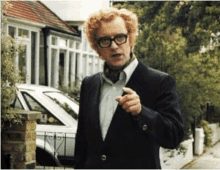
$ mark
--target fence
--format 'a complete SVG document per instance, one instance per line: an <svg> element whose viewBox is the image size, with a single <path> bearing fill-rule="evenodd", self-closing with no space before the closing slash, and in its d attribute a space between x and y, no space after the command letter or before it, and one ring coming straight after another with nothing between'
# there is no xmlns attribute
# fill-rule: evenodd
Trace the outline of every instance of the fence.
<svg viewBox="0 0 220 170"><path fill-rule="evenodd" d="M37 164L36 169L74 169L74 160L75 140L75 133L54 132L37 132L36 149L36 160Z"/></svg>

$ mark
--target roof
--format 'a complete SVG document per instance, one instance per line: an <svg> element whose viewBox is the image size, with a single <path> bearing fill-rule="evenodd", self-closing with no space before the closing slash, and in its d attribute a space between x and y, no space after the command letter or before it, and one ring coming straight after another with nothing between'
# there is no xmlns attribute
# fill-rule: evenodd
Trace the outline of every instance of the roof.
<svg viewBox="0 0 220 170"><path fill-rule="evenodd" d="M9 1L12 6L6 10L5 16L14 17L12 18L22 19L27 21L34 22L42 24L44 24L48 27L52 27L52 28L67 32L73 34L78 32L73 28L66 22L61 19L53 12L48 8L42 2L38 1Z"/></svg>

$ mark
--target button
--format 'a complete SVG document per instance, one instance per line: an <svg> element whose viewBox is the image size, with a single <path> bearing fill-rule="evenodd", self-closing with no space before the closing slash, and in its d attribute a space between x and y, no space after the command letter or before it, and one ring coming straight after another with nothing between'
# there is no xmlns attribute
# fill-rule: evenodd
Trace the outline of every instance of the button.
<svg viewBox="0 0 220 170"><path fill-rule="evenodd" d="M102 161L105 161L106 159L106 155L102 155L101 158Z"/></svg>
<svg viewBox="0 0 220 170"><path fill-rule="evenodd" d="M143 125L143 129L144 131L147 130L147 125L145 125L147 124Z"/></svg>

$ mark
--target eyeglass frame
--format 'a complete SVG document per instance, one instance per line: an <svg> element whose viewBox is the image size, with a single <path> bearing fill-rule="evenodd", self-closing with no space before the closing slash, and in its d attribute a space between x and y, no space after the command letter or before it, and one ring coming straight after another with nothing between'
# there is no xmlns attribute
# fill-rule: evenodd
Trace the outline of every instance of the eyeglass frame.
<svg viewBox="0 0 220 170"><path fill-rule="evenodd" d="M98 39L97 38L97 42L100 48L106 48L111 47L112 43L113 40L117 45L121 45L126 43L127 41L128 34L120 33L122 34L117 34L114 38L109 37L105 36L107 37L102 37ZM116 36L122 36L123 35L125 37L125 41L123 43L119 43L119 44L114 40L118 37ZM108 46L104 47L101 46L100 41L103 39L110 40L110 42Z"/></svg>

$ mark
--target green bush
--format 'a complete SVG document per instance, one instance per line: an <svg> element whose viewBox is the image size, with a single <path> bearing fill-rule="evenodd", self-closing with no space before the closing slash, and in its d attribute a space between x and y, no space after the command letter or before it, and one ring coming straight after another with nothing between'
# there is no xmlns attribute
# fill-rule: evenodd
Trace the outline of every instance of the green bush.
<svg viewBox="0 0 220 170"><path fill-rule="evenodd" d="M138 15L139 23L139 33L136 41L135 52L137 57L148 65L155 68L168 73L172 75L176 81L180 104L185 127L185 135L184 139L188 139L190 135L191 124L194 123L195 117L199 117L205 113L201 106L210 103L216 106L220 106L220 102L219 98L220 94L220 89L219 85L220 81L220 56L219 39L220 35L218 35L220 25L218 15L219 17L220 3L213 2L183 1L142 1L140 2L126 2L125 4L117 6L120 8L127 8L133 10ZM201 47L206 47L206 51L201 52ZM212 45L210 41L212 38Z"/></svg>
<svg viewBox="0 0 220 170"><path fill-rule="evenodd" d="M4 25L6 22L5 18L3 16L5 9L9 8L10 4L6 1L1 1L1 16L2 22L1 29L2 27L1 38L1 128L4 128L5 123L6 124L21 123L22 117L22 116L15 113L11 112L11 106L12 102L15 97L17 89L16 84L21 82L21 78L17 69L16 71L16 66L14 60L17 53L23 50L23 46L17 44L15 39L9 36L5 36L4 33Z"/></svg>
<svg viewBox="0 0 220 170"><path fill-rule="evenodd" d="M200 124L201 127L203 128L205 136L204 143L206 147L211 147L212 145L212 138L213 132L211 128L209 126L209 122L205 121L207 120L202 120Z"/></svg>
<svg viewBox="0 0 220 170"><path fill-rule="evenodd" d="M63 92L67 94L69 94L67 95L74 99L78 102L79 102L80 90L78 86L74 85L72 88L64 86L60 86L58 89Z"/></svg>

